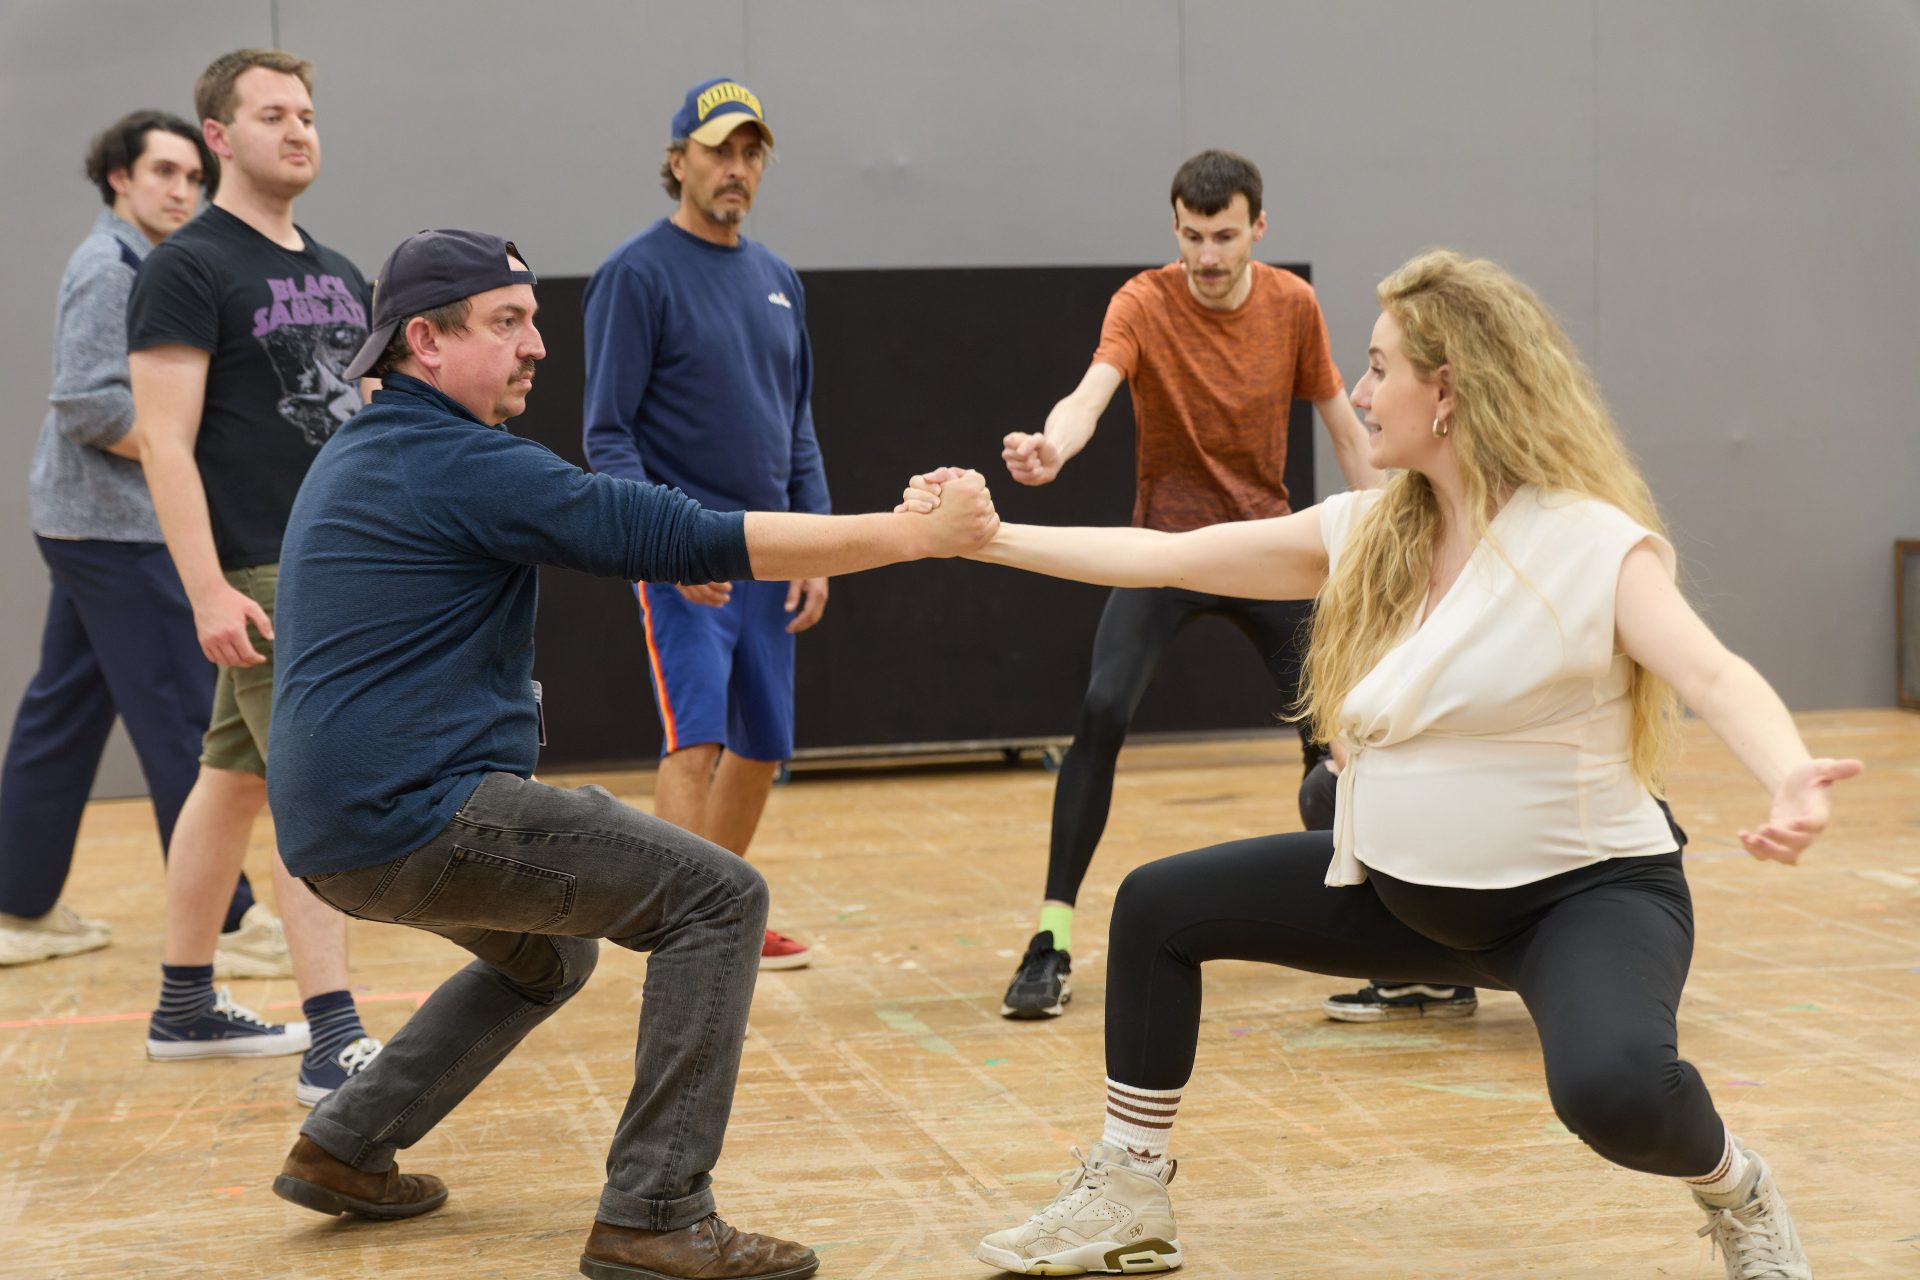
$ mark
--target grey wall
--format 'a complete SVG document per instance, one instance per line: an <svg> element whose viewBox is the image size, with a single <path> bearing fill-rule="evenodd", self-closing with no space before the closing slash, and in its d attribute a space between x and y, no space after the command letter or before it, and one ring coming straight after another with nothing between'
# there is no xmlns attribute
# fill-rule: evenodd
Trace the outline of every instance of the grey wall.
<svg viewBox="0 0 1920 1280"><path fill-rule="evenodd" d="M1532 282L1558 310L1592 363L1673 524L1694 596L1722 636L1761 666L1796 708L1887 705L1895 698L1889 542L1919 533L1920 436L1905 418L1920 397L1909 313L1920 292L1920 4L1912 0L1461 0L1445 5L1264 0L710 0L698 5L592 0L529 6L497 0L0 0L0 225L6 229L0 368L17 477L0 491L0 703L9 708L32 668L44 574L28 543L23 477L47 382L51 301L63 261L97 207L77 168L87 136L125 109L156 104L188 114L191 79L215 52L274 39L316 61L325 172L301 205L301 221L371 270L399 237L424 225L470 222L512 234L547 274L587 273L614 243L667 208L653 181L668 116L691 80L731 72L759 91L781 140L751 231L800 267L1153 263L1170 257L1165 185L1179 159L1207 145L1242 149L1266 169L1271 227L1264 256L1311 260L1342 366L1356 372L1373 315L1372 284L1409 254L1436 242L1495 257ZM140 789L120 749L101 776L103 792ZM966 397L973 370L958 369L937 394ZM982 422L983 463L1008 423ZM909 428L911 405L874 405Z"/></svg>

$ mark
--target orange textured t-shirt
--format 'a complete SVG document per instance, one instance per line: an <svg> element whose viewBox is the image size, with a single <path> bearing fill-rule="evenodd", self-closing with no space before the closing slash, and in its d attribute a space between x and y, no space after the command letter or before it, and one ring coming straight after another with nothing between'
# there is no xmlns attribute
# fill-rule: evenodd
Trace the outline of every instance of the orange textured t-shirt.
<svg viewBox="0 0 1920 1280"><path fill-rule="evenodd" d="M1221 522L1272 517L1290 512L1284 475L1289 415L1294 398L1320 401L1342 390L1342 377L1331 356L1325 323L1312 287L1290 272L1254 261L1249 266L1253 281L1246 301L1231 313L1206 309L1192 297L1180 263L1138 274L1111 298L1094 361L1116 366L1128 380L1135 410L1137 493L1133 524L1174 533Z"/></svg>

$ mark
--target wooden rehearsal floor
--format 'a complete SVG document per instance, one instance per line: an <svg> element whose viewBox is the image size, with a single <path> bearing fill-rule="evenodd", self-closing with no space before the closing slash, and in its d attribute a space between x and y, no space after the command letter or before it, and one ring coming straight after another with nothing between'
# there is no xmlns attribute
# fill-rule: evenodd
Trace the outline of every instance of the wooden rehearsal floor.
<svg viewBox="0 0 1920 1280"><path fill-rule="evenodd" d="M774 796L754 858L775 885L775 924L814 943L813 968L762 977L717 1194L735 1224L808 1240L831 1278L990 1278L971 1246L1049 1199L1070 1147L1099 1135L1105 928L1114 890L1125 870L1156 855L1294 825L1295 748L1279 736L1139 748L1123 756L1112 822L1082 899L1073 1006L1048 1025L1005 1023L996 1013L1040 889L1053 776L1034 766L806 773ZM268 1186L303 1114L292 1101L293 1060L148 1064L141 1049L161 939L161 878L149 808L115 801L89 811L69 900L116 925L117 943L90 956L0 971L0 1275L11 1277L523 1277L572 1275L596 1203L605 1144L628 1089L643 958L608 947L594 981L401 1164L441 1174L453 1189L444 1211L406 1224L329 1221L273 1198ZM1609 1167L1558 1126L1546 1099L1534 1032L1516 997L1490 993L1470 1021L1353 1027L1323 1020L1318 1004L1339 983L1250 964L1212 965L1198 1066L1176 1133L1176 1204L1191 1277L1716 1277L1687 1197L1670 1182ZM1773 1161L1821 1277L1920 1277L1920 715L1877 710L1802 717L1815 752L1864 757L1870 772L1841 792L1836 828L1801 868L1757 865L1736 850L1731 831L1764 816L1764 798L1719 746L1698 733L1674 780L1700 931L1680 1040L1733 1126ZM355 922L354 976L370 1030L388 1035L463 955L428 934ZM235 983L243 1003L297 1017L290 981ZM650 773L593 778L646 806ZM270 836L262 824L249 866L263 870Z"/></svg>

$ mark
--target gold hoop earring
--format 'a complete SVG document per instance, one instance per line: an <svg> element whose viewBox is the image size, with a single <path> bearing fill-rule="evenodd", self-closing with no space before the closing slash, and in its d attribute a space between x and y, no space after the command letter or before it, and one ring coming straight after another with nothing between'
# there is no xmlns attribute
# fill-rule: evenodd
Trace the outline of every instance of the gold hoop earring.
<svg viewBox="0 0 1920 1280"><path fill-rule="evenodd" d="M1443 430L1442 422L1439 416L1436 415L1431 427L1431 434L1436 438L1446 438L1450 433L1451 427L1449 423Z"/></svg>

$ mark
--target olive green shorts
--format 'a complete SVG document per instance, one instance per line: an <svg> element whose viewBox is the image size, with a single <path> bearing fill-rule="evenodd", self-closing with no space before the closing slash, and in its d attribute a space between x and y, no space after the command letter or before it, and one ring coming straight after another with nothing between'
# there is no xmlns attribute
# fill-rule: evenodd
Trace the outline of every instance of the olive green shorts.
<svg viewBox="0 0 1920 1280"><path fill-rule="evenodd" d="M200 763L208 767L265 776L274 679L273 646L250 624L248 634L253 646L268 659L263 664L247 667L218 666L215 697L208 729L204 737ZM229 584L257 602L270 619L274 616L278 564L266 564L224 572Z"/></svg>

